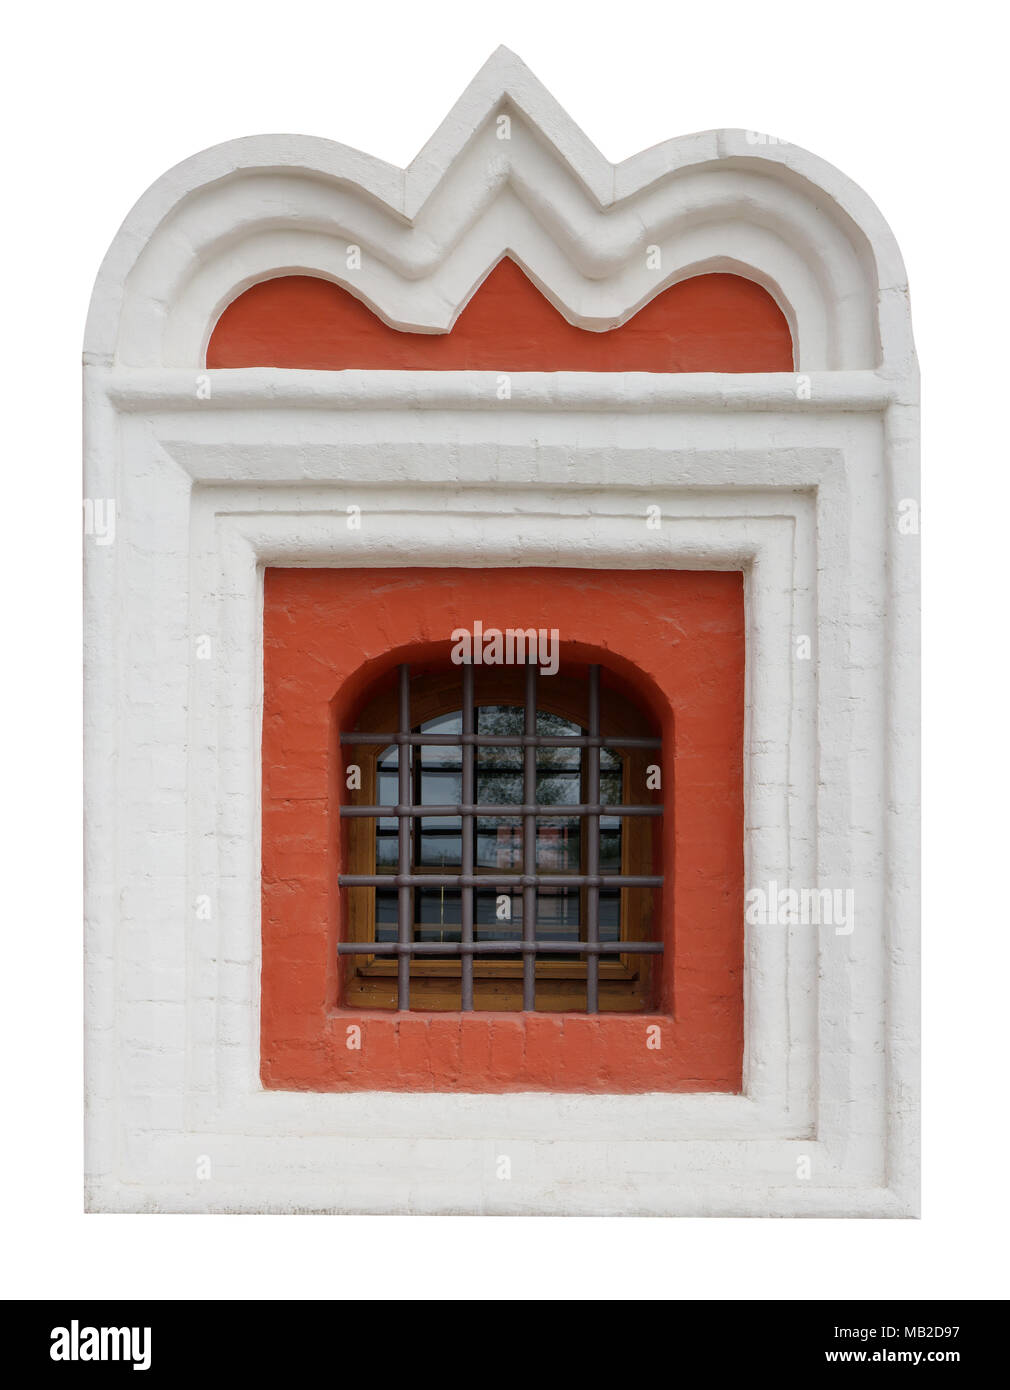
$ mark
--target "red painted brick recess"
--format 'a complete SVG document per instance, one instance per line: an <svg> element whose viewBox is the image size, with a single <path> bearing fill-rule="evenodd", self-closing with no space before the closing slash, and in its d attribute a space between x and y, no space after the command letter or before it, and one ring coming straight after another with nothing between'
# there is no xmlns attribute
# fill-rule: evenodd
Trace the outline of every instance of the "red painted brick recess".
<svg viewBox="0 0 1010 1390"><path fill-rule="evenodd" d="M493 269L464 308L450 332L439 334L406 332L390 327L343 287L312 276L282 276L260 282L245 291L224 310L212 334L207 353L207 368L400 369L645 372L792 372L793 351L789 325L774 299L759 285L738 275L713 273L686 279L660 292L621 327L596 333L570 324L511 259L505 258Z"/></svg>
<svg viewBox="0 0 1010 1390"><path fill-rule="evenodd" d="M640 1092L740 1090L743 1045L743 792L744 620L742 576L738 572L602 571L567 569L266 569L264 629L261 1076L266 1088L329 1091L359 1090ZM566 660L601 662L606 681L624 685L657 722L663 737L663 868L667 884L658 914L666 945L659 1005L651 1014L420 1013L342 1008L335 942L341 937L343 904L336 882L343 842L339 810L345 775L336 731L352 727L368 691L400 661L447 661L450 631L480 616L487 627L558 627ZM363 1026L360 1051L345 1046L349 1022ZM662 1049L645 1048L646 1027L662 1026Z"/></svg>

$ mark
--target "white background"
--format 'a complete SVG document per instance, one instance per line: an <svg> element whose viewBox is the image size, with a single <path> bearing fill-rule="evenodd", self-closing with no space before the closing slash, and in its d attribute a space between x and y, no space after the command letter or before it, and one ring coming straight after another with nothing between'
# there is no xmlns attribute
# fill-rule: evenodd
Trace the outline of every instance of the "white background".
<svg viewBox="0 0 1010 1390"><path fill-rule="evenodd" d="M86 6L19 7L7 21L3 174L5 255L0 339L4 350L3 755L2 1166L3 1246L0 1290L6 1297L337 1297L648 1298L1005 1297L1008 1034L1007 773L1007 434L1006 155L997 96L1005 89L1003 13L995 4L850 3L828 7L765 3L599 5L534 3L280 4L183 2L149 7L100 1ZM924 1215L921 1222L83 1216L81 1208L80 625L79 352L88 297L101 258L132 202L167 168L203 147L248 133L293 132L333 137L398 164L408 163L497 44L513 47L608 157L616 161L669 136L726 125L764 131L806 147L840 167L878 202L906 257L924 386L926 817Z"/></svg>

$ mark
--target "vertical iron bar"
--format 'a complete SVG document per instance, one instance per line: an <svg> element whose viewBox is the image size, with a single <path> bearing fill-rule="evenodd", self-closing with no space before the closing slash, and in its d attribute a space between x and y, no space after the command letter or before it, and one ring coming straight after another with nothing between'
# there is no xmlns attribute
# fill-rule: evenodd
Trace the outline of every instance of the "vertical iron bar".
<svg viewBox="0 0 1010 1390"><path fill-rule="evenodd" d="M586 874L592 878L598 877L600 858L600 818L598 814L587 816L587 859ZM586 751L587 763L587 803L594 805L600 805L600 749L598 743L591 743ZM589 667L589 737L597 741L600 736L600 708L599 665ZM599 887L589 884L586 893L586 941L592 945L599 944ZM587 956L586 1010L594 1015L599 1009L599 956L594 952Z"/></svg>
<svg viewBox="0 0 1010 1390"><path fill-rule="evenodd" d="M536 857L536 816L535 812L523 814L523 877L535 877L537 872ZM537 666L530 662L526 668L524 715L524 733L529 736L536 735ZM536 886L524 885L522 896L522 937L524 943L533 944L536 940ZM523 801L525 806L534 806L536 801L536 767L537 749L533 744L524 746L523 779ZM526 950L523 954L523 1011L535 1010L536 954Z"/></svg>
<svg viewBox="0 0 1010 1390"><path fill-rule="evenodd" d="M465 812L461 820L461 868L463 876L472 876L474 867L476 820L471 812ZM472 665L465 664L462 668L462 732L464 736L474 734L474 675ZM474 745L464 737L462 745L462 768L461 791L462 801L465 806L474 805ZM475 888L471 886L461 886L461 944L465 947L472 944L474 939L474 914ZM461 959L461 1011L473 1011L474 956L464 950Z"/></svg>
<svg viewBox="0 0 1010 1390"><path fill-rule="evenodd" d="M413 805L412 768L413 746L401 741L398 747L398 790L400 807L405 808ZM401 886L398 890L398 940L401 946L410 946L413 940L412 888ZM398 873L405 876L411 873L411 847L412 817L401 814L398 821ZM405 663L399 666L399 731L401 735L409 735L411 731L410 713L409 666ZM398 956L397 987L397 1009L404 1010L410 1009L410 973L411 955L402 950Z"/></svg>

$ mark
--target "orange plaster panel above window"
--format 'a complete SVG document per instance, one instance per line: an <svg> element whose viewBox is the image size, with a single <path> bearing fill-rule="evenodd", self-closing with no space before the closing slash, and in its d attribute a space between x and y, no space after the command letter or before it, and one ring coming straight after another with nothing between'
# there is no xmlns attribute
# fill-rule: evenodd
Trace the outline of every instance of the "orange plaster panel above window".
<svg viewBox="0 0 1010 1390"><path fill-rule="evenodd" d="M733 274L711 273L688 278L660 292L622 326L598 333L570 324L511 259L505 258L486 276L448 334L404 332L385 324L367 305L333 282L310 276L283 276L259 282L242 293L224 310L212 334L207 353L207 368L371 369L637 372L792 372L793 348L788 323L772 296L755 282Z"/></svg>
<svg viewBox="0 0 1010 1390"><path fill-rule="evenodd" d="M653 1091L739 1091L743 1037L743 790L744 617L742 576L736 572L542 570L332 569L266 569L264 617L261 1076L266 1088L299 1090L554 1091L618 1093ZM345 772L337 730L351 728L367 693L400 662L447 661L452 630L476 619L487 627L558 628L565 651L602 665L605 679L620 680L653 715L662 735L664 888L657 918L665 945L657 1008L647 1013L404 1012L347 1008L335 944L346 936L346 894L336 884L347 842L340 818Z"/></svg>

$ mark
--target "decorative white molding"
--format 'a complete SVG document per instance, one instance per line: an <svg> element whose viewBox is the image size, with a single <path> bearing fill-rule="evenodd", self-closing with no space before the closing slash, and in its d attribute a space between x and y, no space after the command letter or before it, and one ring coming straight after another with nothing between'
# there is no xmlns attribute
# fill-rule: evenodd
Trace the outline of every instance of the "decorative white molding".
<svg viewBox="0 0 1010 1390"><path fill-rule="evenodd" d="M615 167L605 161L512 54L499 49L407 172L323 140L261 136L212 149L172 170L138 203L102 265L88 326L86 497L115 502L115 539L86 536L87 1202L95 1210L480 1212L869 1216L914 1215L918 1194L917 639L918 538L898 524L917 494L917 379L900 257L878 213L854 185L806 152L726 131L670 141ZM477 564L744 569L748 589L747 880L857 886L857 930L747 928L745 1093L741 1096L309 1095L264 1092L258 1083L261 602L263 565ZM497 400L495 373L203 371L203 350L219 309L256 278L297 269L339 280L397 326L444 331L488 268L508 249L571 320L596 329L621 322L659 287L642 270L647 243L664 247L662 284L702 268L736 268L768 285L795 327L798 375L512 373L510 401ZM346 240L362 246L360 278L340 270ZM346 503L360 504L366 524L353 534L341 523ZM212 885L214 917L198 921L192 905ZM495 1179L495 1154L513 1157L513 1182ZM793 660L797 635L813 637L813 661ZM512 114L512 141L496 140L495 116ZM655 502L666 520L657 533L642 518ZM211 638L212 660L196 659L197 636Z"/></svg>
<svg viewBox="0 0 1010 1390"><path fill-rule="evenodd" d="M900 398L898 382L869 371L804 374L703 374L532 372L510 374L510 409L548 412L555 409L700 412L720 410L815 412L882 410ZM265 409L483 410L496 395L498 373L461 371L282 371L254 368L213 372L211 396L216 409L255 406ZM92 380L101 380L110 398L123 412L192 410L200 384L210 385L212 375L181 369L126 370L97 368Z"/></svg>
<svg viewBox="0 0 1010 1390"><path fill-rule="evenodd" d="M836 170L802 149L737 130L713 131L665 142L616 166L605 160L515 55L503 48L495 52L408 170L400 170L337 143L309 137L259 136L228 142L183 162L157 182L130 212L100 271L86 333L86 360L100 365L198 366L217 318L231 300L258 280L284 273L312 273L342 284L394 327L424 332L446 332L486 273L508 252L571 322L595 331L621 324L663 287L704 271L727 270L755 279L774 295L791 323L799 371L882 368L891 375L909 369L913 358L904 270L892 236L872 202ZM361 268L347 269L348 245L361 247ZM660 269L648 265L648 247L661 249ZM509 139L497 138L501 114L510 119Z"/></svg>

